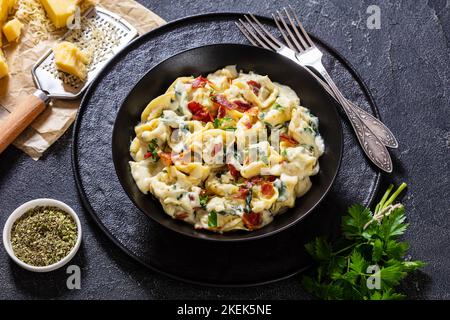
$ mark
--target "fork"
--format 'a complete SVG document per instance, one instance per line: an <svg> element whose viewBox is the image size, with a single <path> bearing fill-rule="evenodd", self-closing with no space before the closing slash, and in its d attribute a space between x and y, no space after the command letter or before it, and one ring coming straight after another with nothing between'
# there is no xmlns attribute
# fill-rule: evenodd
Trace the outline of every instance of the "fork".
<svg viewBox="0 0 450 320"><path fill-rule="evenodd" d="M339 90L321 63L322 54L310 39L297 17L295 17L303 35L301 36L292 19L288 14L287 10L285 9L291 24L291 26L298 38L295 37L280 14L278 12L281 22L285 27L286 32L291 36L291 43L281 27L280 22L274 17L275 21L287 43L290 48L284 45L271 34L253 15L249 14L253 20L246 16L247 23L239 19L240 24L236 22L237 26L244 35L253 45L263 47L267 49L272 50L292 60L303 67L323 85L324 89L340 103L348 117L356 133L357 138L364 151L370 160L382 170L388 172L392 172L392 161L385 145L397 147L397 142L389 129L384 126L380 121L348 101ZM310 66L320 73L325 82L309 69L305 66ZM382 137L380 139L373 131L375 131ZM295 50L292 41L299 50ZM301 42L304 47L300 46Z"/></svg>
<svg viewBox="0 0 450 320"><path fill-rule="evenodd" d="M308 58L307 55L302 55L308 48L308 44L315 47L309 36L291 6L289 4L289 7L294 18L291 17L287 9L284 8L285 13L290 23L292 29L297 37L296 38L289 28L283 16L277 10L278 20L273 14L272 16L285 41L291 49L297 52L297 57L300 62L306 58ZM398 143L395 137L389 129L379 120L354 104L350 100L346 99L347 104L358 114L363 122L367 125L374 135L378 137L383 144L388 147L394 148L398 148ZM279 20L280 20L288 34L287 36L280 24ZM302 37L299 32L298 28L296 27L295 22L297 23L301 31ZM312 65L310 66L319 71L316 67ZM302 46L301 47L297 40L301 42ZM307 59L304 64L308 65ZM332 93L333 96L338 100L336 96ZM289 36L292 40L292 43L289 39ZM306 48L306 50L302 48ZM321 64L320 59L319 62Z"/></svg>

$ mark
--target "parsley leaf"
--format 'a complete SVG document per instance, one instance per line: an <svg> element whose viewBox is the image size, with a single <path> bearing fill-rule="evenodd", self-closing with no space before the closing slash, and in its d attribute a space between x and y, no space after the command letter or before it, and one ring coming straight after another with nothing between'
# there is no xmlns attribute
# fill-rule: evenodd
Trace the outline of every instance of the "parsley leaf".
<svg viewBox="0 0 450 320"><path fill-rule="evenodd" d="M312 242L308 243L305 247L307 251L315 260L322 261L327 261L331 256L331 248L329 244L325 241L325 239L318 237Z"/></svg>
<svg viewBox="0 0 450 320"><path fill-rule="evenodd" d="M366 269L367 265L367 263L363 257L358 250L353 250L350 256L350 259L349 268L359 274L364 273Z"/></svg>
<svg viewBox="0 0 450 320"><path fill-rule="evenodd" d="M158 161L159 158L158 153L158 146L157 139L155 138L151 140L148 145L148 152L150 153L151 157L155 162Z"/></svg>
<svg viewBox="0 0 450 320"><path fill-rule="evenodd" d="M199 198L200 206L205 209L208 201L209 200L209 196L207 195L200 195Z"/></svg>
<svg viewBox="0 0 450 320"><path fill-rule="evenodd" d="M385 241L389 240L390 238L394 238L403 234L405 231L408 225L404 223L406 218L404 214L404 207L399 207L401 208L394 209L392 213L386 217L383 222L379 227L381 235Z"/></svg>
<svg viewBox="0 0 450 320"><path fill-rule="evenodd" d="M215 118L213 122L214 128L219 128L221 126L222 122L223 121L219 118Z"/></svg>
<svg viewBox="0 0 450 320"><path fill-rule="evenodd" d="M372 218L370 210L366 208L359 204L353 204L348 210L348 215L343 217L342 224L342 231L346 237L363 237L364 227Z"/></svg>
<svg viewBox="0 0 450 320"><path fill-rule="evenodd" d="M217 215L216 211L212 210L208 215L208 226L211 227L217 227Z"/></svg>
<svg viewBox="0 0 450 320"><path fill-rule="evenodd" d="M279 103L275 103L274 107L273 107L274 109L280 111L278 112L283 112L285 108L281 105Z"/></svg>
<svg viewBox="0 0 450 320"><path fill-rule="evenodd" d="M214 119L213 124L214 128L220 128L223 124L225 122L232 121L233 119L231 117L227 116L226 117L220 118L218 118ZM231 128L233 127L228 127Z"/></svg>
<svg viewBox="0 0 450 320"><path fill-rule="evenodd" d="M245 205L244 212L249 213L251 212L251 203L253 195L252 189L249 189L245 201Z"/></svg>

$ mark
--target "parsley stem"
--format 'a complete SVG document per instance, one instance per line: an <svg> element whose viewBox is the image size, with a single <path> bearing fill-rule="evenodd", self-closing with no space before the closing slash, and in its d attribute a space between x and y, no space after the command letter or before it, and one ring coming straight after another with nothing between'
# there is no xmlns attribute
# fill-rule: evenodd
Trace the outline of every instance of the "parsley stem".
<svg viewBox="0 0 450 320"><path fill-rule="evenodd" d="M407 184L406 183L402 183L390 198L386 201L381 209L385 209L385 208L393 203L398 196L407 186Z"/></svg>
<svg viewBox="0 0 450 320"><path fill-rule="evenodd" d="M357 245L359 243L354 243L334 253L331 254L333 255L337 255L350 249Z"/></svg>
<svg viewBox="0 0 450 320"><path fill-rule="evenodd" d="M382 198L380 202L376 205L375 210L375 214L379 212L383 207L392 190L394 186L393 184L390 184L388 188Z"/></svg>

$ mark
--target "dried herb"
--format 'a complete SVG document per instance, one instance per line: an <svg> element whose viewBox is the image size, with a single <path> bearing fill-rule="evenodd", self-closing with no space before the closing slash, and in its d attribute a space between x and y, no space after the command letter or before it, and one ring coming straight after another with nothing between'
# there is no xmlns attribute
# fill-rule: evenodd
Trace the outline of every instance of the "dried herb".
<svg viewBox="0 0 450 320"><path fill-rule="evenodd" d="M76 222L68 213L57 207L46 207L40 206L28 211L23 215L13 224L11 232L11 238L12 248L16 257L27 264L35 266L47 266L55 263L67 256L76 243L78 233Z"/></svg>

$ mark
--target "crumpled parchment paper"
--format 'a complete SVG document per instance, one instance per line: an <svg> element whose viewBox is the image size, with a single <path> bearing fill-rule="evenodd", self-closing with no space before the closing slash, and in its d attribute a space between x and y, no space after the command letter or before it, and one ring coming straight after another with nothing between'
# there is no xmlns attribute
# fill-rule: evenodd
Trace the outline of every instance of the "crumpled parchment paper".
<svg viewBox="0 0 450 320"><path fill-rule="evenodd" d="M0 110L4 108L0 114L0 120L14 110L15 106L26 96L33 93L36 89L31 73L31 69L35 63L47 50L53 46L63 33L50 34L46 40L41 40L38 44L25 25L22 38L19 43L5 47L4 51L9 65L10 76L0 79ZM53 100L43 113L12 143L35 160L39 159L42 155L73 123L81 100ZM149 31L165 23L163 19L138 3L132 0L100 0L97 4L119 15L133 25L138 31L140 35Z"/></svg>

